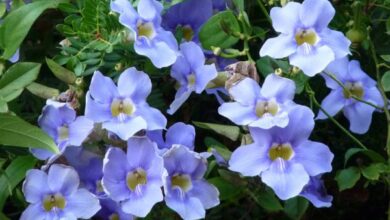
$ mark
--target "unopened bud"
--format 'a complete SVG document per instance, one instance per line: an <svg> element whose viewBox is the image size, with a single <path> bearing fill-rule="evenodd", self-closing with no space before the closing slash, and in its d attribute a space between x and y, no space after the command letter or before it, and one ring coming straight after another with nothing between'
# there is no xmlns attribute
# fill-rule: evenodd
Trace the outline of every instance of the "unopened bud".
<svg viewBox="0 0 390 220"><path fill-rule="evenodd" d="M213 52L213 54L218 56L219 55L221 54L221 48L219 47L214 47L212 46L211 48Z"/></svg>
<svg viewBox="0 0 390 220"><path fill-rule="evenodd" d="M284 71L280 68L276 68L278 69L275 69L275 74L279 76L282 76L283 72Z"/></svg>

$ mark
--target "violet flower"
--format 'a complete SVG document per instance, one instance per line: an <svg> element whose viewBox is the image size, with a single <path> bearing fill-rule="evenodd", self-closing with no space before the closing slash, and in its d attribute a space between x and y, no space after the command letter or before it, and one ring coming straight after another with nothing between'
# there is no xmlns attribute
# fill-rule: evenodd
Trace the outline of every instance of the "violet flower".
<svg viewBox="0 0 390 220"><path fill-rule="evenodd" d="M305 0L302 4L295 2L289 2L283 7L276 7L272 8L270 14L275 31L282 33L277 37L269 39L265 42L260 51L260 56L269 56L275 58L280 58L289 57L290 64L299 67L307 75L311 77L324 70L329 63L336 59L341 58L349 54L349 47L351 42L340 32L329 29L327 26L334 16L335 10L328 0Z"/></svg>

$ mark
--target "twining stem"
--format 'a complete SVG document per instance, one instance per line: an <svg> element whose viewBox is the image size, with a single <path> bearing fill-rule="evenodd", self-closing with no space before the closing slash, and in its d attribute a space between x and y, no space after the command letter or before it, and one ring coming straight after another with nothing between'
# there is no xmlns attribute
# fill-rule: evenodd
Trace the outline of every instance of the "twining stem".
<svg viewBox="0 0 390 220"><path fill-rule="evenodd" d="M352 94L350 94L350 97L360 102L364 103L373 107L379 110L383 110L383 107L378 106L373 103L369 102L358 97ZM339 85L343 88L344 91L348 91L348 90L341 81L340 81L336 78L334 74L326 73L328 72L322 72L326 75L332 79Z"/></svg>
<svg viewBox="0 0 390 220"><path fill-rule="evenodd" d="M260 8L265 16L266 16L267 21L272 24L272 21L269 14L262 1L263 0L257 0L258 4L259 4Z"/></svg>
<svg viewBox="0 0 390 220"><path fill-rule="evenodd" d="M325 110L322 107L316 99L315 97L315 93L311 88L309 84L306 84L305 89L307 94L309 95L311 102L321 110L334 124L348 136L360 147L366 150L368 150L368 148L355 137L346 129L336 120Z"/></svg>
<svg viewBox="0 0 390 220"><path fill-rule="evenodd" d="M370 44L370 48L375 65L376 74L377 82L377 86L381 94L382 98L384 102L384 106L383 110L385 114L387 121L387 134L386 149L388 157L389 163L390 161L390 113L388 109L389 103L388 99L385 92L384 88L381 82L381 75L379 69L380 67L378 63L378 60L375 48L373 43L371 39L369 39ZM390 220L390 216L389 214L389 218Z"/></svg>

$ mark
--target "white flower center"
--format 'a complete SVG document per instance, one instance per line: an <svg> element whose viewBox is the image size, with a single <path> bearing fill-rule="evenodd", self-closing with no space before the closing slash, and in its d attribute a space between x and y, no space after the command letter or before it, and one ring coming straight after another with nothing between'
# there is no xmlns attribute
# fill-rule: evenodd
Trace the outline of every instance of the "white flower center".
<svg viewBox="0 0 390 220"><path fill-rule="evenodd" d="M269 152L268 153L271 160L274 160L278 158L281 158L286 161L290 159L293 156L294 152L291 145L287 143L283 143L285 144L273 144L269 150Z"/></svg>
<svg viewBox="0 0 390 220"><path fill-rule="evenodd" d="M274 116L276 115L279 109L279 107L276 101L272 100L268 100L270 101L258 101L256 104L255 111L257 116L260 118L265 114L268 113Z"/></svg>

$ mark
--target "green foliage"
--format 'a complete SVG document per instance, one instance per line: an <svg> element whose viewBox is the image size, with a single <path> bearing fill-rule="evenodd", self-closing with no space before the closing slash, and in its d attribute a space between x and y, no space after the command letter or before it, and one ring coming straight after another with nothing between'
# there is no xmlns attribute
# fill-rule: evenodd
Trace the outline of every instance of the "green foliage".
<svg viewBox="0 0 390 220"><path fill-rule="evenodd" d="M46 58L46 62L48 66L55 76L62 81L68 84L72 84L76 81L76 77L74 73L65 68L58 64L53 60L48 58Z"/></svg>
<svg viewBox="0 0 390 220"><path fill-rule="evenodd" d="M297 197L290 199L285 202L284 211L288 217L289 216L292 219L301 219L304 214L306 211L309 205L308 201L305 199L301 197Z"/></svg>
<svg viewBox="0 0 390 220"><path fill-rule="evenodd" d="M40 129L30 124L18 117L13 115L0 114L0 145L4 145L21 147L30 148L28 147L36 148L40 148L44 149L49 150L55 153L59 153L58 148L52 139L44 132Z"/></svg>
<svg viewBox="0 0 390 220"><path fill-rule="evenodd" d="M198 127L209 130L211 130L230 139L231 140L235 141L238 140L240 133L240 128L237 126L231 126L219 124L209 123L199 122L195 122L194 120L193 124Z"/></svg>
<svg viewBox="0 0 390 220"><path fill-rule="evenodd" d="M10 13L4 20L0 27L0 47L4 49L3 56L2 54L3 59L8 59L12 57L15 53L25 38L34 22L42 13L44 11L49 8L56 8L59 3L67 1L65 0L56 0L46 1L42 0L38 1L25 5Z"/></svg>
<svg viewBox="0 0 390 220"><path fill-rule="evenodd" d="M339 188L340 191L354 187L357 182L360 178L361 174L360 169L356 167L348 167L350 168L343 169L339 171L336 175L335 180L337 181Z"/></svg>
<svg viewBox="0 0 390 220"><path fill-rule="evenodd" d="M214 47L225 48L229 48L238 42L239 38L236 36L240 31L240 27L236 17L232 11L228 10L219 13L210 18L202 27L200 31L199 36L201 42L204 49L211 49Z"/></svg>
<svg viewBox="0 0 390 220"><path fill-rule="evenodd" d="M0 175L0 210L2 210L6 200L11 193L14 188L25 178L26 173L28 170L33 168L36 163L36 159L32 156L19 156L12 160L12 161L9 166L5 169L5 172Z"/></svg>
<svg viewBox="0 0 390 220"><path fill-rule="evenodd" d="M387 71L387 73L386 71L382 77L381 82L383 86L385 91L388 92L390 91L390 71Z"/></svg>

